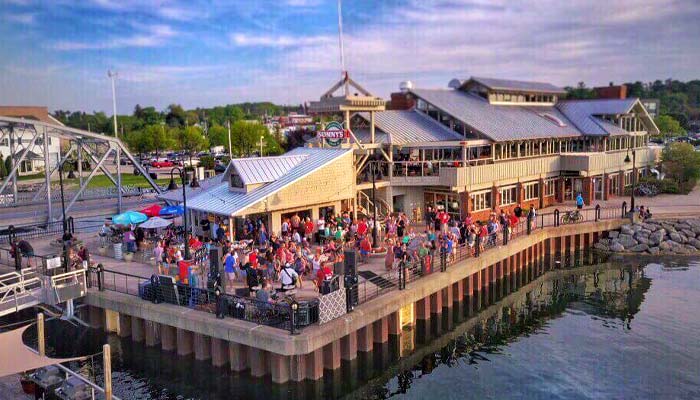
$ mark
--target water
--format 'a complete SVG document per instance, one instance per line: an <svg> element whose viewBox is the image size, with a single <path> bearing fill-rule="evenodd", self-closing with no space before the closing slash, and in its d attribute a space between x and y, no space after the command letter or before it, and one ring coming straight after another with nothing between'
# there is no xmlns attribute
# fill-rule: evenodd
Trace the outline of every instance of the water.
<svg viewBox="0 0 700 400"><path fill-rule="evenodd" d="M333 374L326 370L324 381L299 384L273 385L270 381L211 367L209 363L162 353L158 350L93 331L86 335L80 329L68 331L55 327L46 330L60 333L49 337L49 348L65 355L73 350L85 355L99 351L100 343L108 342L112 345L115 394L124 399L340 398L453 399L647 399L700 398L700 318L696 306L700 301L700 259L665 259L659 263L648 263L638 259L624 259L600 265L545 272L518 290L508 294L510 283L502 282L491 293L503 291L503 297L470 318L457 323L445 316L441 325L404 331L400 342L393 342L371 355L343 365L342 370ZM74 367L101 380L100 359L75 363ZM52 341L65 341L67 331L74 346L57 345ZM430 340L422 330L432 333ZM26 341L33 341L29 332Z"/></svg>

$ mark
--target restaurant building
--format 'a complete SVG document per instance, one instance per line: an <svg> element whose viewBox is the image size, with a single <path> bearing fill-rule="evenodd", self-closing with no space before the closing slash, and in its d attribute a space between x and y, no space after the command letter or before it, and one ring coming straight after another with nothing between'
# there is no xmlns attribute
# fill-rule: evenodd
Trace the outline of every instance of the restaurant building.
<svg viewBox="0 0 700 400"><path fill-rule="evenodd" d="M477 219L485 219L492 210L534 206L538 208L573 200L581 193L586 204L622 195L631 187L633 174L646 176L659 161L661 148L649 146L649 135L659 131L640 101L635 98L580 100L564 100L565 91L551 84L486 78L453 79L445 89L418 89L409 82L401 84L401 92L392 94L389 110L384 100L373 96L347 77L309 106L310 113L337 116L335 125L344 128L343 139L323 135L323 131L306 147L296 149L282 156L233 160L218 183L192 192L187 204L196 219L212 215L263 218L274 231L279 231L283 217L296 213L316 219L325 213L345 211L371 215L376 207L378 215L402 210L415 220L421 220L427 206L444 209L455 218L464 218L468 213ZM350 94L349 85L354 86L360 93ZM633 150L636 163L627 161ZM334 91L342 88L344 93L335 96ZM377 190L373 202L373 186Z"/></svg>

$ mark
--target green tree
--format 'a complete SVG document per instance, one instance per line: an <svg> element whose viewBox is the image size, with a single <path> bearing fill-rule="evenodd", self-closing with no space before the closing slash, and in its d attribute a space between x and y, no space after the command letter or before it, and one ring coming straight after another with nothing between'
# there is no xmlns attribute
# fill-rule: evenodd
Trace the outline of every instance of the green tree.
<svg viewBox="0 0 700 400"><path fill-rule="evenodd" d="M124 140L130 149L138 154L140 159L142 158L142 155L151 151L154 150L154 138L145 131L134 131L125 135Z"/></svg>
<svg viewBox="0 0 700 400"><path fill-rule="evenodd" d="M199 162L199 166L201 166L208 170L214 169L215 163L215 161L213 157L209 155L205 156L200 157Z"/></svg>
<svg viewBox="0 0 700 400"><path fill-rule="evenodd" d="M265 155L279 154L282 150L279 144L269 132L265 126L259 123L244 121L238 121L231 125L232 146L234 153L240 156L245 155L251 155L259 152L261 136L263 139L263 151Z"/></svg>
<svg viewBox="0 0 700 400"><path fill-rule="evenodd" d="M567 92L567 99L591 99L597 97L596 92L592 89L586 87L585 83L581 81L578 84L576 88L568 87L564 88Z"/></svg>
<svg viewBox="0 0 700 400"><path fill-rule="evenodd" d="M210 127L208 131L208 138L211 146L224 146L228 149L228 131L226 127L218 124Z"/></svg>
<svg viewBox="0 0 700 400"><path fill-rule="evenodd" d="M153 137L153 146L157 156L159 155L161 150L165 150L172 149L176 144L173 134L170 128L164 123L162 124L154 125L150 125L146 128L146 132Z"/></svg>
<svg viewBox="0 0 700 400"><path fill-rule="evenodd" d="M185 125L186 119L186 114L184 109L178 104L170 104L167 109L165 119L166 123L171 127L180 127Z"/></svg>
<svg viewBox="0 0 700 400"><path fill-rule="evenodd" d="M669 115L658 115L654 120L662 136L679 136L687 133L676 119Z"/></svg>
<svg viewBox="0 0 700 400"><path fill-rule="evenodd" d="M194 126L187 127L178 129L175 137L178 148L186 152L189 156L191 166L191 157L197 152L207 149L209 145L208 139L204 137L201 128Z"/></svg>
<svg viewBox="0 0 700 400"><path fill-rule="evenodd" d="M662 151L663 168L668 178L675 180L686 191L692 189L696 181L700 176L700 152L696 152L693 146L688 143L671 143Z"/></svg>

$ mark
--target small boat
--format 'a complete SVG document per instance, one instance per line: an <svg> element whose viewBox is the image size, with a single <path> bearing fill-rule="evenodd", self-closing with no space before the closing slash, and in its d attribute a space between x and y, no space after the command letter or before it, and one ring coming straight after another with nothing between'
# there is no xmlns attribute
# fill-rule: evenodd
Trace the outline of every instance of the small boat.
<svg viewBox="0 0 700 400"><path fill-rule="evenodd" d="M94 388L76 376L71 376L63 382L63 384L54 391L56 397L62 400L81 400L104 399L104 394L94 390Z"/></svg>
<svg viewBox="0 0 700 400"><path fill-rule="evenodd" d="M65 381L64 374L57 366L50 365L42 368L37 369L34 373L29 374L28 378L36 385L35 397L43 399L50 395L58 387Z"/></svg>

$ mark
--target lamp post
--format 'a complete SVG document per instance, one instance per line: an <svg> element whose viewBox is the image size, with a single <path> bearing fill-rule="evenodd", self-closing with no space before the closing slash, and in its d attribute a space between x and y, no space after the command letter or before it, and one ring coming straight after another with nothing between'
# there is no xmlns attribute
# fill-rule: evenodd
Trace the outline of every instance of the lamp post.
<svg viewBox="0 0 700 400"><path fill-rule="evenodd" d="M66 218L65 200L64 196L63 173L63 169L64 163L60 163L58 167L59 177L60 192L62 212L62 220L63 232L62 234L63 236L68 229ZM63 262L63 267L65 272L68 272L69 260L69 256L68 247L66 242L62 236Z"/></svg>
<svg viewBox="0 0 700 400"><path fill-rule="evenodd" d="M635 205L635 196L636 174L635 170L636 166L636 152L633 148L631 152L632 156L631 160L632 164L631 190L630 207L630 211L634 213ZM624 160L625 163L630 163L629 148L627 154Z"/></svg>
<svg viewBox="0 0 700 400"><path fill-rule="evenodd" d="M168 190L176 190L178 187L175 182L173 174L177 170L178 174L180 175L182 184L183 204L183 219L185 232L184 239L184 246L185 252L184 257L186 260L190 260L189 243L189 231L187 214L186 191L185 179L186 171L178 167L173 167L170 172L170 182L168 186ZM195 174L191 183L190 184L190 188L196 188L200 187Z"/></svg>
<svg viewBox="0 0 700 400"><path fill-rule="evenodd" d="M262 134L260 137L260 157L264 156L263 155L263 140L264 138Z"/></svg>
<svg viewBox="0 0 700 400"><path fill-rule="evenodd" d="M116 79L118 75L116 71L114 71L108 70L108 76L111 80L112 91L113 109L113 114L114 134L115 138L118 136L117 123L116 97L115 84L115 79Z"/></svg>
<svg viewBox="0 0 700 400"><path fill-rule="evenodd" d="M233 159L232 152L231 130L230 120L227 120L228 139L229 154L229 158L230 160Z"/></svg>
<svg viewBox="0 0 700 400"><path fill-rule="evenodd" d="M373 161L369 163L372 176L372 192L373 214L373 219L372 234L373 246L375 249L379 247L377 241L377 227L378 223L377 218L376 188L376 163L377 162Z"/></svg>

